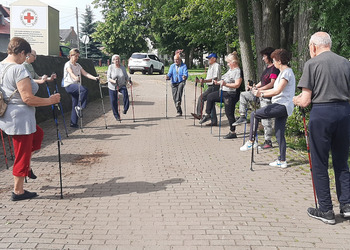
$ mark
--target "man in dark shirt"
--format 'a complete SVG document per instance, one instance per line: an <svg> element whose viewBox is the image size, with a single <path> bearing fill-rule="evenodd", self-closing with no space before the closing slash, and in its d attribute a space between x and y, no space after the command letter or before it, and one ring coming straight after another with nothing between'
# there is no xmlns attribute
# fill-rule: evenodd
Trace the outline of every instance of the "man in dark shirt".
<svg viewBox="0 0 350 250"><path fill-rule="evenodd" d="M312 166L312 173L319 206L318 208L308 208L307 212L309 216L323 221L329 224L335 224L335 216L332 203L329 184L328 165L329 152L331 149L332 155L332 159L335 176L336 188L337 195L340 205L340 214L344 217L350 217L350 174L347 162L349 155L349 146L350 106L349 102L350 94L350 62L346 59L336 54L331 51L331 38L326 32L316 32L310 39L309 47L311 59L306 62L298 87L302 89L302 93L293 99L295 105L305 107L312 103L312 109L310 114L309 129L310 147Z"/></svg>

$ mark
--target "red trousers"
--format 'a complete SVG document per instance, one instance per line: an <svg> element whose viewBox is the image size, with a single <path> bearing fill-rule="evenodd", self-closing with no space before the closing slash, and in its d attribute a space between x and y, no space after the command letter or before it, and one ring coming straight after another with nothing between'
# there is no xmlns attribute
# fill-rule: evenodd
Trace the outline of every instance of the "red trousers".
<svg viewBox="0 0 350 250"><path fill-rule="evenodd" d="M42 129L36 124L36 132L28 135L12 135L15 157L13 169L13 175L19 177L23 177L28 176L32 152L36 151L40 149L44 134Z"/></svg>

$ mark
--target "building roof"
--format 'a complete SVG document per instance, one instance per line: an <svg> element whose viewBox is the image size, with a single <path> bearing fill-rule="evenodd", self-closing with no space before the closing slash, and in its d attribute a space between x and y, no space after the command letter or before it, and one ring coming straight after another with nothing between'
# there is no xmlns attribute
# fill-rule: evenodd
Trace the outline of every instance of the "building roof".
<svg viewBox="0 0 350 250"><path fill-rule="evenodd" d="M73 31L75 37L76 35L76 34L74 30L74 27L69 28L71 29L60 29L59 32L60 40L62 41L66 41L66 40L70 35Z"/></svg>
<svg viewBox="0 0 350 250"><path fill-rule="evenodd" d="M4 7L4 6L0 4L0 34L3 34L10 35L10 9L8 7Z"/></svg>

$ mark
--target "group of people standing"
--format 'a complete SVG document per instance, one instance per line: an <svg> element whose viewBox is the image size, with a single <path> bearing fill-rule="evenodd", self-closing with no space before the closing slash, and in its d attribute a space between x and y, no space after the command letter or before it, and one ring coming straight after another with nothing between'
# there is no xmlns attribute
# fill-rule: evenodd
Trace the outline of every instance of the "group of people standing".
<svg viewBox="0 0 350 250"><path fill-rule="evenodd" d="M230 123L230 132L223 138L228 139L238 138L235 132L235 126L247 123L248 102L260 103L260 108L251 113L249 139L239 150L246 151L258 146L255 140L259 121L261 120L264 127L265 143L261 146L265 149L272 147L272 118L275 119L275 133L279 148L279 157L268 165L275 167L287 168L285 130L288 116L292 115L295 105L304 108L312 104L309 125L311 162L313 182L319 206L308 208L307 212L309 216L330 224L335 224L335 217L330 192L328 168L329 151L331 151L338 199L340 203L340 214L346 218L350 218L350 175L348 163L350 140L350 61L337 55L331 51L332 40L327 32L318 32L310 37L309 48L311 59L306 63L298 86L302 91L300 95L295 96L296 82L294 73L290 66L291 54L284 49L265 48L260 53L266 65L266 69L262 74L260 83L251 86L247 84L246 91L240 94L240 87L243 81L243 76L239 66L239 61L236 51L225 58L229 71L221 77L220 65L216 62L217 56L214 52L208 56L209 66L206 79L200 79L200 85L207 83L207 90L198 98L197 113L192 113L193 117L200 120L200 124L211 120L210 126L217 126L217 119L215 109L215 104L222 96L225 107L225 113ZM238 98L240 102L239 112L240 116L236 122L234 115L235 109ZM177 95L174 99L177 110L182 98ZM181 85L181 79L177 81L172 81L174 88ZM202 116L202 111L205 101L207 102L205 112ZM169 72L167 78L173 76L175 72Z"/></svg>
<svg viewBox="0 0 350 250"><path fill-rule="evenodd" d="M229 70L223 75L215 53L208 55L209 67L206 79L200 79L200 85L207 83L208 89L198 98L197 113L192 114L201 124L211 120L211 126L217 126L217 119L215 111L215 103L222 100L225 105L225 113L229 121L230 131L224 138L229 139L237 138L234 127L247 122L246 115L249 101L260 103L260 108L251 113L249 140L239 149L244 152L257 146L254 140L259 121L263 120L265 139L263 148L271 148L272 124L271 118L275 118L275 133L279 147L279 158L269 165L283 168L287 168L285 132L287 118L293 113L294 105L304 108L312 104L309 125L312 173L319 206L307 210L308 215L329 224L335 224L335 215L332 203L329 184L328 165L329 151L331 150L338 199L340 203L340 214L344 217L350 217L350 175L348 163L350 140L350 61L330 51L332 43L329 34L320 31L311 36L309 46L311 59L306 63L298 87L303 91L295 97L296 80L293 71L289 65L292 56L284 49L266 48L260 52L266 66L259 83L253 86L247 85L245 92L240 93L241 86L244 81L239 59L236 51L225 58ZM35 123L35 107L52 105L60 102L60 94L56 93L46 98L37 97L38 85L56 78L56 74L38 77L31 65L37 56L29 43L21 38L15 37L10 40L7 51L8 55L0 64L0 88L9 105L4 115L0 119L0 129L13 137L15 160L13 168L14 188L10 198L14 201L34 198L38 194L24 190L24 177L36 178L30 166L31 157L34 152L40 149L44 131ZM81 75L96 81L100 79L88 73L78 64L79 50L73 48L69 54L69 61L64 65L63 85L72 98L71 127L77 127L77 121L82 109L86 107L88 90L81 85ZM111 60L115 63L109 66L107 74L109 92L113 113L116 119L121 120L117 107L117 96L120 91L124 97L124 115L129 107L126 85L130 80L124 66L120 65L120 57L114 54ZM182 115L181 105L183 92L188 75L187 66L182 62L180 53L177 53L166 77L171 80L173 97L178 116ZM240 100L239 118L236 122L234 113L237 101ZM204 102L206 102L205 112L202 116Z"/></svg>

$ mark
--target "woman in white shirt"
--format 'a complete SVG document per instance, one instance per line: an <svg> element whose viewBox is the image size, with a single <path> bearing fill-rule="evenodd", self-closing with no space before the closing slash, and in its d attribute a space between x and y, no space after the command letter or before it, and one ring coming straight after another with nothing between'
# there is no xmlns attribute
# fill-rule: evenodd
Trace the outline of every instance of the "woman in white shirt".
<svg viewBox="0 0 350 250"><path fill-rule="evenodd" d="M116 54L112 56L112 60L113 64L109 65L107 73L107 77L109 92L110 101L114 116L115 116L116 120L120 121L120 115L118 109L118 91L123 94L123 104L124 108L123 113L126 114L129 108L129 98L127 89L126 85L130 80L128 75L124 66L120 64L120 56Z"/></svg>
<svg viewBox="0 0 350 250"><path fill-rule="evenodd" d="M78 49L75 48L69 51L69 60L64 66L63 86L67 92L67 93L71 94L72 98L72 108L70 126L74 128L78 128L78 118L82 115L81 111L86 107L87 103L88 89L80 84L80 80L81 74L90 79L97 81L99 78L92 75L86 72L78 62L77 64L78 58L79 60L80 53ZM80 93L80 101L79 98L79 91Z"/></svg>
<svg viewBox="0 0 350 250"><path fill-rule="evenodd" d="M286 160L286 152L285 129L287 119L293 112L294 107L293 100L295 93L295 77L292 69L288 65L292 55L284 49L276 49L271 55L275 67L281 71L277 78L272 89L265 90L253 89L253 94L257 97L272 97L272 104L259 109L251 113L250 139L240 148L241 151L245 151L257 146L255 142L253 147L253 135L256 134L259 121L261 119L275 118L275 131L276 137L279 147L280 154L277 160L269 164L271 166L284 168L288 167Z"/></svg>

